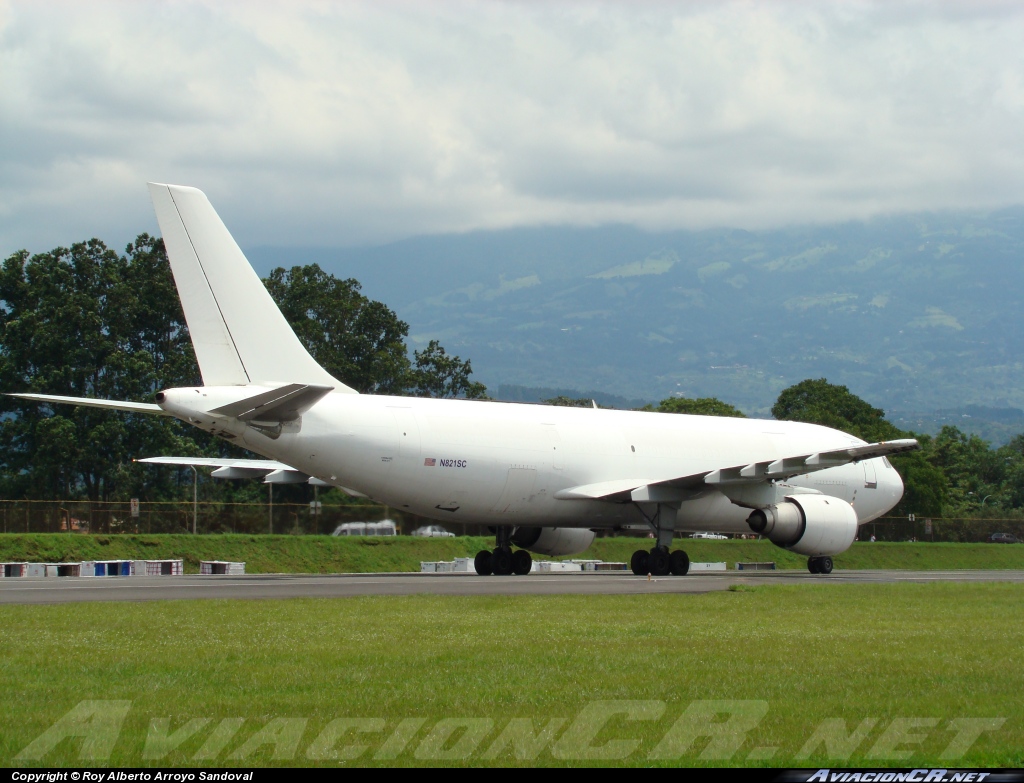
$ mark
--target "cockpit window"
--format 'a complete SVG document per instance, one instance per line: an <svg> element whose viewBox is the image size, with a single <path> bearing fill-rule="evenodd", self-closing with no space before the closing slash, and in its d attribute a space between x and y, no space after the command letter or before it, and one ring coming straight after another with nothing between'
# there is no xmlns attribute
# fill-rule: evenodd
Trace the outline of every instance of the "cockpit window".
<svg viewBox="0 0 1024 783"><path fill-rule="evenodd" d="M887 457L883 456L883 461L887 468L892 468L892 466Z"/></svg>

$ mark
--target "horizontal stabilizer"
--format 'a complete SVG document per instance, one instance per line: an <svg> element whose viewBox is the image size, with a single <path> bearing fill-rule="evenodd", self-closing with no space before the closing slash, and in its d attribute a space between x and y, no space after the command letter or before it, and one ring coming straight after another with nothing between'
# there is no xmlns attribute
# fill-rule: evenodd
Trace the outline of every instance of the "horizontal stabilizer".
<svg viewBox="0 0 1024 783"><path fill-rule="evenodd" d="M327 486L326 482L296 469L284 463L272 460L188 457L154 457L135 460L140 463L203 467L212 467L217 468L210 474L216 479L240 479L263 478L264 483L275 484L307 483L319 486Z"/></svg>
<svg viewBox="0 0 1024 783"><path fill-rule="evenodd" d="M293 421L332 391L333 387L301 384L292 384L266 392L211 410L211 413L237 418L242 421L270 421L274 422Z"/></svg>
<svg viewBox="0 0 1024 783"><path fill-rule="evenodd" d="M134 460L140 463L206 467L234 467L265 470L269 472L281 469L292 469L290 465L273 460L247 459L188 457L178 457L160 456Z"/></svg>
<svg viewBox="0 0 1024 783"><path fill-rule="evenodd" d="M155 404L101 399L27 393L7 394L7 396L38 402L55 403L139 413L162 415L170 415Z"/></svg>

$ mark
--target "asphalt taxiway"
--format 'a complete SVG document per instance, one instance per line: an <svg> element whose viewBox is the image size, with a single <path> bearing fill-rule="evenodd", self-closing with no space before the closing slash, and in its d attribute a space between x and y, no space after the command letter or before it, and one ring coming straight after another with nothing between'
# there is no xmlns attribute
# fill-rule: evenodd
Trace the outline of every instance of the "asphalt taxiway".
<svg viewBox="0 0 1024 783"><path fill-rule="evenodd" d="M712 572L649 578L626 573L568 573L502 577L452 573L350 574L319 575L297 574L273 574L234 576L92 577L22 578L0 579L0 604L48 604L85 602L216 599L334 598L373 595L551 595L566 594L589 595L692 594L726 590L733 585L808 585L870 583L999 582L1024 583L1024 571L977 570L933 571L876 570L836 571L829 575L813 575L802 570L754 572Z"/></svg>

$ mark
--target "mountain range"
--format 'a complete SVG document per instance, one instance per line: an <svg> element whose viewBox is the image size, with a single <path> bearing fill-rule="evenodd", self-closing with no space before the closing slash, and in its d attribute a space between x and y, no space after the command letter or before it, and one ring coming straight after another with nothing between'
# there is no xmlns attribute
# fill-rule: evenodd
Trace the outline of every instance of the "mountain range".
<svg viewBox="0 0 1024 783"><path fill-rule="evenodd" d="M848 223L761 231L718 230L647 233L628 226L526 228L411 238L375 248L254 248L246 251L262 275L275 266L316 263L334 275L359 279L366 295L384 302L409 324L413 349L437 337L449 352L471 359L475 377L494 391L503 385L565 390L595 390L630 401L654 401L673 395L718 397L753 415L765 416L781 390L803 379L825 377L926 432L941 420L1002 422L993 438L1002 441L1024 415L1024 331L1021 326L1024 261L1024 207L988 213L915 214Z"/></svg>

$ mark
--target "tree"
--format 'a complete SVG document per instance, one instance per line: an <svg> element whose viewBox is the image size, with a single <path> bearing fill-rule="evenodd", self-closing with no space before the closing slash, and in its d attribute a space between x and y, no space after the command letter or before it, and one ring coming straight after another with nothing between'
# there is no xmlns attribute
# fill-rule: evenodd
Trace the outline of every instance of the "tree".
<svg viewBox="0 0 1024 783"><path fill-rule="evenodd" d="M414 351L414 362L410 362L405 342L409 327L388 307L361 294L359 282L353 279L341 280L312 265L274 269L264 281L271 295L307 350L332 375L362 393L370 393L438 397L486 398L486 389L482 384L470 381L471 363L449 355L436 339L422 351Z"/></svg>
<svg viewBox="0 0 1024 783"><path fill-rule="evenodd" d="M695 398L671 397L661 401L655 411L660 412L709 416L732 417L744 418L745 414L735 407L716 398Z"/></svg>
<svg viewBox="0 0 1024 783"><path fill-rule="evenodd" d="M807 422L834 428L871 442L913 437L913 433L903 432L884 418L884 412L851 393L846 386L834 385L823 379L805 380L781 392L771 411L776 419ZM918 451L892 457L891 462L900 474L905 486L904 497L892 513L899 515L911 513L940 517L949 492L947 479L941 468L931 462L927 452ZM927 439L920 439L926 447Z"/></svg>
<svg viewBox="0 0 1024 783"><path fill-rule="evenodd" d="M904 434L884 418L884 411L874 407L850 392L846 386L834 385L823 379L805 380L781 392L771 414L778 420L800 421L819 424L844 431L870 442L899 438Z"/></svg>
<svg viewBox="0 0 1024 783"><path fill-rule="evenodd" d="M1003 466L1004 476L998 500L1001 505L1017 508L1024 506L1024 434L1013 437L1009 443L997 450L997 457Z"/></svg>
<svg viewBox="0 0 1024 783"><path fill-rule="evenodd" d="M201 385L201 379L162 240L142 234L120 256L97 239L31 256L24 249L7 258L0 270L0 383L5 390L144 401L161 388ZM131 460L140 455L162 454L225 456L240 453L236 447L166 418L60 405L47 406L0 397L0 489L6 497L118 499L139 496L152 500L177 495L173 481L180 472L137 465ZM486 387L470 380L471 363L450 355L434 340L410 362L404 341L409 329L389 308L362 295L357 280L340 280L313 265L274 270L264 283L303 344L329 372L361 392L482 398ZM218 495L230 496L235 488L221 483Z"/></svg>
<svg viewBox="0 0 1024 783"><path fill-rule="evenodd" d="M895 516L904 516L914 514L923 517L942 517L949 495L949 482L944 472L929 459L931 439L927 436L917 436L923 447L922 451L913 452L893 456L890 461L900 474L904 484L904 493L899 503L889 514Z"/></svg>
<svg viewBox="0 0 1024 783"><path fill-rule="evenodd" d="M472 372L470 360L463 361L457 356L450 356L437 340L431 340L423 351L414 351L415 363L411 375L410 393L414 396L445 398L464 397L468 399L487 399L486 388L483 384L468 380Z"/></svg>
<svg viewBox="0 0 1024 783"><path fill-rule="evenodd" d="M930 456L933 463L943 472L949 484L948 499L953 505L963 510L977 511L987 496L998 497L1002 492L1007 470L1006 461L1000 453L990 449L989 444L976 435L968 435L956 427L947 425L943 427L931 443Z"/></svg>
<svg viewBox="0 0 1024 783"><path fill-rule="evenodd" d="M195 384L199 375L161 241L143 234L120 256L96 239L30 257L26 250L6 258L0 272L0 381L4 389L146 401L160 387ZM55 405L50 416L44 406L3 397L0 408L6 415L0 427L0 464L7 497L69 497L82 494L96 501L128 496L152 479L131 458L146 452L196 453L195 439L183 435L179 424L169 419Z"/></svg>
<svg viewBox="0 0 1024 783"><path fill-rule="evenodd" d="M411 367L404 341L408 333L408 325L386 306L361 294L359 282L353 279L341 280L325 272L316 263L305 266L295 266L288 270L276 267L264 281L266 287L299 338L315 360L336 378L362 393L401 394L409 389Z"/></svg>
<svg viewBox="0 0 1024 783"><path fill-rule="evenodd" d="M571 407L594 408L594 401L590 398L572 398L562 395L540 401L544 404L559 407Z"/></svg>

